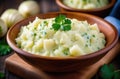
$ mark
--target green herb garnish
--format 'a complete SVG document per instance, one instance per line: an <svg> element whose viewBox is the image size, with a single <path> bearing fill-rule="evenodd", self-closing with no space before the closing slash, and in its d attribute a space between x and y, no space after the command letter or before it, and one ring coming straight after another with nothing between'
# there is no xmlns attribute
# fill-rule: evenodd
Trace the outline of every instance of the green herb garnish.
<svg viewBox="0 0 120 79"><path fill-rule="evenodd" d="M67 19L65 15L60 15L55 18L55 23L52 24L52 28L57 31L57 30L61 30L66 31L71 30L71 20Z"/></svg>
<svg viewBox="0 0 120 79"><path fill-rule="evenodd" d="M47 20L46 22L45 20L44 23L47 27L48 23Z"/></svg>
<svg viewBox="0 0 120 79"><path fill-rule="evenodd" d="M63 52L65 55L69 55L69 51L68 53L69 49L67 48L63 50Z"/></svg>
<svg viewBox="0 0 120 79"><path fill-rule="evenodd" d="M5 39L1 39L0 42L0 56L7 55L9 52L10 54L11 49L9 45L7 43Z"/></svg>
<svg viewBox="0 0 120 79"><path fill-rule="evenodd" d="M91 35L94 37L95 37L95 35Z"/></svg>
<svg viewBox="0 0 120 79"><path fill-rule="evenodd" d="M120 79L120 70L115 70L115 68L112 64L108 65L106 64L102 66L100 70L101 76L102 79Z"/></svg>

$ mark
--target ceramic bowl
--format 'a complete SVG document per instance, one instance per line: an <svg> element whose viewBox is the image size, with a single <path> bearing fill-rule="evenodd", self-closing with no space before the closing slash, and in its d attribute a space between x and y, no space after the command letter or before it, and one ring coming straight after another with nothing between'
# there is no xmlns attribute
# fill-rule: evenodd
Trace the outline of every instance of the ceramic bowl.
<svg viewBox="0 0 120 79"><path fill-rule="evenodd" d="M90 9L85 9L87 10L83 9L77 9L66 6L62 1L63 0L56 0L57 5L60 7L60 11L63 12L67 12L65 11L72 12L77 12L82 13L80 12L85 13L92 14L100 17L104 17L108 15L112 9L116 2L116 0L109 0L109 4L106 6L100 8Z"/></svg>
<svg viewBox="0 0 120 79"><path fill-rule="evenodd" d="M9 29L8 33L7 34L7 41L10 47L24 60L28 63L35 67L44 71L51 72L67 72L79 70L79 69L87 67L99 61L103 56L107 54L108 51L114 47L118 40L118 33L116 29L113 25L110 24L106 21L101 18L92 15L81 13L61 12L57 12L55 13L41 14L34 16L28 18L21 21L17 23ZM34 20L36 16L40 18L52 18L58 16L60 14L62 14L69 18L75 18L79 20L87 20L89 24L97 23L100 30L100 31L104 33L106 41L107 41L106 44L105 48L102 49L96 52L94 52L90 54L80 56L72 57L54 57L42 56L29 53L19 48L16 44L15 39L17 36L19 32L21 27L28 24L29 22Z"/></svg>

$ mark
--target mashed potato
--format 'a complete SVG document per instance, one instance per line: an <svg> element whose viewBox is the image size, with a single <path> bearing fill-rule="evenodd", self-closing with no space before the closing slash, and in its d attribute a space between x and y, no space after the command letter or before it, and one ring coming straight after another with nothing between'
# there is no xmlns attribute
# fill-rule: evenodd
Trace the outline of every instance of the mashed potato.
<svg viewBox="0 0 120 79"><path fill-rule="evenodd" d="M52 27L53 22L54 24L55 18L45 19L41 19L37 17L36 18L32 23L31 21L28 25L24 26L21 28L17 38L16 37L16 42L19 47L24 50L29 52L30 53L45 56L78 56L87 54L92 53L101 49L105 47L105 43L106 43L104 34L100 32L99 28L98 28L97 24L90 24L86 21L80 21L76 19L70 19L71 21L71 30L67 31L57 30L56 32Z"/></svg>
<svg viewBox="0 0 120 79"><path fill-rule="evenodd" d="M63 3L68 6L73 8L82 9L90 9L99 8L105 6L109 3L109 0L63 0Z"/></svg>

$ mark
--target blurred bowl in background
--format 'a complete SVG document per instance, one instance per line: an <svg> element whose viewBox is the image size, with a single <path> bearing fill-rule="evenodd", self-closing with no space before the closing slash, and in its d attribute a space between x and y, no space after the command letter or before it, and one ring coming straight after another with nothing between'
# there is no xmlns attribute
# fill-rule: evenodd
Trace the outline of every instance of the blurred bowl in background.
<svg viewBox="0 0 120 79"><path fill-rule="evenodd" d="M101 17L104 17L108 15L112 9L116 2L116 0L109 0L109 4L100 8L88 9L78 9L69 7L63 3L63 0L56 0L57 5L60 7L60 11L63 12L67 12L65 11L72 12L77 12L82 13L80 12L85 13L86 13L94 15Z"/></svg>

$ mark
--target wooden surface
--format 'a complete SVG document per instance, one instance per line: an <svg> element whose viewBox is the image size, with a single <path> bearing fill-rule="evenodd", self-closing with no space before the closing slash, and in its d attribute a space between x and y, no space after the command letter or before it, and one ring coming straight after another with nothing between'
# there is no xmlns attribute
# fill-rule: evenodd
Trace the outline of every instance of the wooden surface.
<svg viewBox="0 0 120 79"><path fill-rule="evenodd" d="M5 63L6 65L6 69L11 72L23 78L28 79L32 78L33 79L72 79L70 78L75 79L91 79L97 72L102 65L106 63L106 64L112 61L120 51L120 40L115 47L109 51L107 55L106 55L99 61L93 65L92 65L89 67L75 72L65 73L50 73L44 72L28 64L23 60L16 54L14 54L7 58Z"/></svg>

